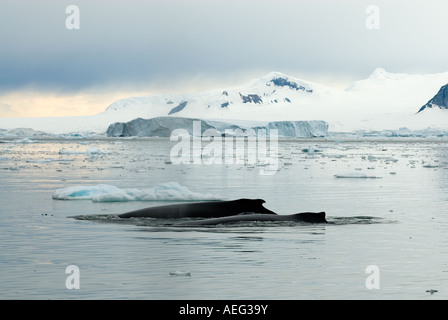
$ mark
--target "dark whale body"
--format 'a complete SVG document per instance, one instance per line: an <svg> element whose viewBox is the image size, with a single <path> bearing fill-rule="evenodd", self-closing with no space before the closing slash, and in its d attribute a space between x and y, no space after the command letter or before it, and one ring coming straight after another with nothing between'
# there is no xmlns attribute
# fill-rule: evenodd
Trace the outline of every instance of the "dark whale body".
<svg viewBox="0 0 448 320"><path fill-rule="evenodd" d="M276 215L275 213L267 209L262 205L266 201L262 199L237 199L239 200L225 201L202 202L198 203L186 203L152 207L129 212L117 216L123 218L141 217L170 219L173 218L215 218L239 215L243 213L255 213L265 215Z"/></svg>
<svg viewBox="0 0 448 320"><path fill-rule="evenodd" d="M216 225L230 223L236 223L248 221L289 221L294 222L317 223L327 223L327 220L325 218L325 212L314 213L310 212L303 212L305 213L300 213L288 215L279 215L275 214L271 215L261 214L241 214L232 216L197 220L185 222L177 224L179 226L201 226Z"/></svg>

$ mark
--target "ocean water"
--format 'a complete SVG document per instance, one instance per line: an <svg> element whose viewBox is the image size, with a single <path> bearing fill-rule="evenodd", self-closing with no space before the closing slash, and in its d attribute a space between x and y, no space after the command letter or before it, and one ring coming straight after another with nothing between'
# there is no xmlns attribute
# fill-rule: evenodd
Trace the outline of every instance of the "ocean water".
<svg viewBox="0 0 448 320"><path fill-rule="evenodd" d="M163 139L103 139L99 140L7 140L0 143L0 299L357 299L448 299L448 144L444 141L397 139L339 141L322 139L280 141L278 145L278 171L271 175L261 175L258 164L173 164L169 156L174 143ZM128 201L105 201L52 199L55 191L72 187L92 188L103 184L123 190L146 190L168 184L176 186L171 196L184 187L194 194L212 194L224 199L259 198L266 200L265 207L280 214L326 211L328 225L261 222L209 227L175 227L166 221L114 219L116 214L150 206L177 203L169 196L146 202L137 197ZM78 269L73 273L66 268L72 265Z"/></svg>

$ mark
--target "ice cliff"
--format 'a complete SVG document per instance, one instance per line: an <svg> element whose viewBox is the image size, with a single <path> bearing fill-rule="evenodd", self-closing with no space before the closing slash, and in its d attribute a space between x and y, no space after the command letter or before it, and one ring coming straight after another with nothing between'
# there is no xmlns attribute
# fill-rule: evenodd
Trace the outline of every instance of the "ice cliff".
<svg viewBox="0 0 448 320"><path fill-rule="evenodd" d="M194 130L195 125L200 124L200 134L202 135L204 131L210 129L215 130L216 134L222 135L228 132L244 132L248 135L257 134L258 130L266 130L266 134L270 134L270 129L278 129L278 137L325 137L328 133L328 122L316 120L308 121L277 121L273 122L259 121L220 121L178 117L154 117L156 118L146 119L138 118L128 122L119 122L111 124L107 130L107 137L129 137L133 136L142 137L169 137L174 130L179 129L184 129L192 136L197 134Z"/></svg>

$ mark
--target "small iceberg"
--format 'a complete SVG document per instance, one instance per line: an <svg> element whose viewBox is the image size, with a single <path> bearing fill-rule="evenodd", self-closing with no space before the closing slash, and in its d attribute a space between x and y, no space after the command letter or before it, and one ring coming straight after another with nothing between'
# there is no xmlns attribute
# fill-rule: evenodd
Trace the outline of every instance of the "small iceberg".
<svg viewBox="0 0 448 320"><path fill-rule="evenodd" d="M89 147L86 151L87 154L92 155L105 153L99 149L95 147Z"/></svg>
<svg viewBox="0 0 448 320"><path fill-rule="evenodd" d="M170 182L161 184L149 189L122 189L112 185L103 184L92 186L74 186L56 190L51 197L56 200L90 200L94 202L116 202L139 201L211 201L222 200L221 196L215 195L208 193L202 193L194 192L176 182Z"/></svg>
<svg viewBox="0 0 448 320"><path fill-rule="evenodd" d="M66 148L62 148L59 150L59 154L64 155L68 155L81 154L85 154L86 152L77 151L73 150L70 150Z"/></svg>
<svg viewBox="0 0 448 320"><path fill-rule="evenodd" d="M347 174L337 174L333 176L336 178L353 178L370 179L380 179L383 177L374 176L370 176L363 173L349 173Z"/></svg>
<svg viewBox="0 0 448 320"><path fill-rule="evenodd" d="M13 143L20 144L26 144L41 143L38 141L32 140L28 138L24 138L22 139L18 139L13 141Z"/></svg>
<svg viewBox="0 0 448 320"><path fill-rule="evenodd" d="M62 148L59 150L59 154L64 155L75 155L79 154L96 155L102 154L105 153L101 150L95 147L89 147L86 151L72 150L66 148Z"/></svg>
<svg viewBox="0 0 448 320"><path fill-rule="evenodd" d="M170 272L170 276L176 276L191 277L191 273L186 271L176 271L174 272Z"/></svg>

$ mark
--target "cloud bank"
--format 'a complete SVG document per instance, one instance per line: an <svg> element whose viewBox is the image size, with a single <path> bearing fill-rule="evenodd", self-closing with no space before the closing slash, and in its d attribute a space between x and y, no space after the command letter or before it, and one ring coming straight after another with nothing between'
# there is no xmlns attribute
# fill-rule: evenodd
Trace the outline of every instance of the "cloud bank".
<svg viewBox="0 0 448 320"><path fill-rule="evenodd" d="M9 104L2 98L5 93L32 88L37 91L60 92L72 96L93 88L107 88L111 91L157 91L202 90L220 81L237 84L271 71L278 71L311 80L324 77L361 79L380 66L392 72L436 73L448 70L448 48L444 40L448 24L445 14L448 10L448 2L441 0L419 2L378 0L373 4L379 8L379 30L366 29L367 9L371 1L341 1L319 0L314 1L230 0L196 0L108 1L104 0L94 1L79 0L72 3L79 8L80 28L69 30L66 26L68 3L46 0L37 2L32 0L16 1L4 0L0 13L0 103Z"/></svg>

